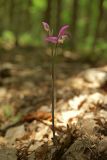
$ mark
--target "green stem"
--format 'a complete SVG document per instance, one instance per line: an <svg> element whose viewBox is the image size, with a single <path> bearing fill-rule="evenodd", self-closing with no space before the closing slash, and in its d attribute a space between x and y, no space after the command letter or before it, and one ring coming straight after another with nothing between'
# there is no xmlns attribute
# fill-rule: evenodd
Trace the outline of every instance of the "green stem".
<svg viewBox="0 0 107 160"><path fill-rule="evenodd" d="M55 130L54 117L54 112L56 105L56 93L55 80L56 76L55 78L55 62L57 50L57 45L56 43L55 49L54 51L52 47L52 124L53 138L53 142L55 145L56 140L55 142Z"/></svg>

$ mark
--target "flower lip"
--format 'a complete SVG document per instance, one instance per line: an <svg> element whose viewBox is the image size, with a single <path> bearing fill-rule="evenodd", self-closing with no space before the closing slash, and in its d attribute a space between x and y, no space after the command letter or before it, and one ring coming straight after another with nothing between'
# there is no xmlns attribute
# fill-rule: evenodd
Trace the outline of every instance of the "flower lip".
<svg viewBox="0 0 107 160"><path fill-rule="evenodd" d="M58 43L58 37L52 36L50 36L46 38L46 41L50 42L55 44Z"/></svg>

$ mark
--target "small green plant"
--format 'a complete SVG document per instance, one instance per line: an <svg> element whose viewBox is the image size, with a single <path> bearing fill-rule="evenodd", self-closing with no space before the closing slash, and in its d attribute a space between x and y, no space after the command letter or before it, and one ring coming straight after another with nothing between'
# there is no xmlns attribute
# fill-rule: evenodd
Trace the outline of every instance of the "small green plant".
<svg viewBox="0 0 107 160"><path fill-rule="evenodd" d="M49 23L43 22L42 22L44 29L48 34L48 35L45 40L48 42L52 43L53 44L52 49L52 72L51 70L52 76L52 125L53 137L53 141L54 145L56 143L55 132L54 117L54 110L56 106L56 94L55 79L56 75L55 74L55 62L57 54L57 51L58 45L63 43L64 41L69 35L67 31L67 30L69 27L69 25L65 25L62 27L61 28L59 31L58 35L57 36L53 36L53 31L51 30L49 25L47 24Z"/></svg>
<svg viewBox="0 0 107 160"><path fill-rule="evenodd" d="M4 115L6 118L9 118L13 116L14 112L14 110L12 106L8 104L6 105L4 105L2 106Z"/></svg>

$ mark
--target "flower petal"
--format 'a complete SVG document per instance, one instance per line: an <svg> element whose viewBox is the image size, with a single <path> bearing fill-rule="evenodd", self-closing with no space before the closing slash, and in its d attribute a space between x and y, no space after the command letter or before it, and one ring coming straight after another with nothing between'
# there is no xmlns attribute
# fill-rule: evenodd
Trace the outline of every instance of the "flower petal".
<svg viewBox="0 0 107 160"><path fill-rule="evenodd" d="M65 25L62 27L61 28L59 32L58 37L65 35L67 30L69 27L69 25Z"/></svg>
<svg viewBox="0 0 107 160"><path fill-rule="evenodd" d="M47 37L46 40L47 41L55 44L58 43L58 37L50 36L51 37Z"/></svg>
<svg viewBox="0 0 107 160"><path fill-rule="evenodd" d="M44 28L45 31L49 32L50 31L50 27L49 27L48 23L44 22L42 22L42 24Z"/></svg>
<svg viewBox="0 0 107 160"><path fill-rule="evenodd" d="M61 44L65 43L64 42L68 37L68 35L64 35L62 36L58 39L58 43Z"/></svg>

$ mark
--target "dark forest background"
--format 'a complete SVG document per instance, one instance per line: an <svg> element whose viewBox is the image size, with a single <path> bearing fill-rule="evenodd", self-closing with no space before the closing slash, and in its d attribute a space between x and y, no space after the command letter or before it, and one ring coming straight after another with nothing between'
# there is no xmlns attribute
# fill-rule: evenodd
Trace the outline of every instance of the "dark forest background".
<svg viewBox="0 0 107 160"><path fill-rule="evenodd" d="M0 47L7 48L5 49L10 49L16 46L43 46L45 45L43 39L45 35L41 24L42 20L47 22L53 27L55 32L64 24L69 24L70 28L71 38L64 46L78 53L85 54L92 54L94 53L98 55L103 54L103 56L106 56L107 46L106 41L107 43L107 0L0 0Z"/></svg>

